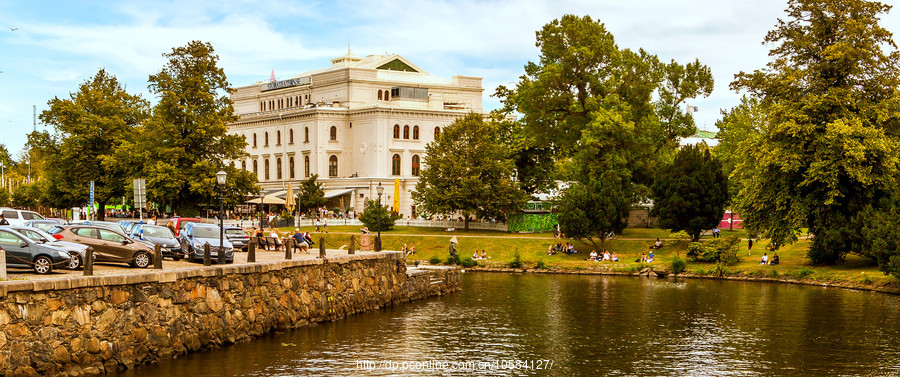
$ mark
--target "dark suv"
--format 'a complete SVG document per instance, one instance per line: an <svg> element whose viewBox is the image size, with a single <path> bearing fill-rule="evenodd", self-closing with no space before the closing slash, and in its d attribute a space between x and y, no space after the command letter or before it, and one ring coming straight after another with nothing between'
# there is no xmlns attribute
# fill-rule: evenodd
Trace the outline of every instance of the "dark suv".
<svg viewBox="0 0 900 377"><path fill-rule="evenodd" d="M179 232L178 239L182 250L190 261L203 261L203 246L208 243L211 248L210 253L213 261L217 261L219 252L223 252L226 263L232 263L234 258L233 247L228 238L224 237L220 246L220 229L217 225L200 223L190 222Z"/></svg>

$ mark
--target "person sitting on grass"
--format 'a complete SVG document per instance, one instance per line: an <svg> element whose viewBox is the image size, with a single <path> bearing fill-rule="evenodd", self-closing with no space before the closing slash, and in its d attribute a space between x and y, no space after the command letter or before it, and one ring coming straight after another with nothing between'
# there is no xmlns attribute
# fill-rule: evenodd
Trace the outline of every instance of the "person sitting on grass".
<svg viewBox="0 0 900 377"><path fill-rule="evenodd" d="M597 254L596 250L592 250L588 259L588 260L593 261L597 261L598 254Z"/></svg>
<svg viewBox="0 0 900 377"><path fill-rule="evenodd" d="M415 254L415 248L414 244L411 244L409 250L409 254Z"/></svg>
<svg viewBox="0 0 900 377"><path fill-rule="evenodd" d="M605 251L604 250L602 259L605 261L609 261L611 258L610 253L607 251Z"/></svg>
<svg viewBox="0 0 900 377"><path fill-rule="evenodd" d="M761 259L759 264L764 265L768 264L768 258L767 253L764 253Z"/></svg>
<svg viewBox="0 0 900 377"><path fill-rule="evenodd" d="M647 256L646 261L648 263L650 263L654 261L655 257L654 252L651 250Z"/></svg>
<svg viewBox="0 0 900 377"><path fill-rule="evenodd" d="M574 244L568 243L567 250L567 254L573 254L577 253L577 251L574 247Z"/></svg>
<svg viewBox="0 0 900 377"><path fill-rule="evenodd" d="M615 262L619 261L619 259L617 255L617 253L613 252L611 256L611 260Z"/></svg>
<svg viewBox="0 0 900 377"><path fill-rule="evenodd" d="M552 245L550 247L549 245L547 252L548 256L550 256L554 255L554 249Z"/></svg>
<svg viewBox="0 0 900 377"><path fill-rule="evenodd" d="M653 246L650 247L650 249L660 249L663 245L660 239L658 238L657 237L656 241Z"/></svg>
<svg viewBox="0 0 900 377"><path fill-rule="evenodd" d="M479 254L477 250L473 253L472 259L475 260L479 260Z"/></svg>
<svg viewBox="0 0 900 377"><path fill-rule="evenodd" d="M635 262L644 263L646 262L646 257L644 253L642 252L639 259L635 260Z"/></svg>
<svg viewBox="0 0 900 377"><path fill-rule="evenodd" d="M770 262L768 263L771 265L778 265L780 261L776 251L774 254L773 252L773 256Z"/></svg>
<svg viewBox="0 0 900 377"><path fill-rule="evenodd" d="M484 260L488 259L487 254L486 256L486 251L483 249L481 253L481 259Z"/></svg>

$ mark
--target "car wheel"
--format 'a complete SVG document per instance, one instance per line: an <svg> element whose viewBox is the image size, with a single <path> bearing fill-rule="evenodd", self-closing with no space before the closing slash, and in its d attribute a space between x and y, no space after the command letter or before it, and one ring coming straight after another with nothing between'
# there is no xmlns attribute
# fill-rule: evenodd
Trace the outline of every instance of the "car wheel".
<svg viewBox="0 0 900 377"><path fill-rule="evenodd" d="M49 257L45 256L38 256L34 261L33 268L34 272L38 274L49 274L52 270L52 261Z"/></svg>
<svg viewBox="0 0 900 377"><path fill-rule="evenodd" d="M74 255L70 260L70 264L66 267L71 270L75 270L82 267L83 263L82 258L80 255Z"/></svg>
<svg viewBox="0 0 900 377"><path fill-rule="evenodd" d="M183 258L180 256L174 256L172 257L173 261L179 261Z"/></svg>
<svg viewBox="0 0 900 377"><path fill-rule="evenodd" d="M134 259L132 263L134 267L141 268L145 268L149 266L151 262L151 258L149 254L145 252L142 252L135 254Z"/></svg>

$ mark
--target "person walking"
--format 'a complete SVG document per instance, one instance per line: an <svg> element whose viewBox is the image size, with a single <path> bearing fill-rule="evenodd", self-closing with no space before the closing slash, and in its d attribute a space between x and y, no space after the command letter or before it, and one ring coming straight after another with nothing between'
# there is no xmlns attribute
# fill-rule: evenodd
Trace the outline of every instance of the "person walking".
<svg viewBox="0 0 900 377"><path fill-rule="evenodd" d="M751 252L753 244L753 240L752 238L748 238L748 255L751 255Z"/></svg>
<svg viewBox="0 0 900 377"><path fill-rule="evenodd" d="M7 219L6 220L2 213L1 215L0 213L0 225L10 225L10 224Z"/></svg>

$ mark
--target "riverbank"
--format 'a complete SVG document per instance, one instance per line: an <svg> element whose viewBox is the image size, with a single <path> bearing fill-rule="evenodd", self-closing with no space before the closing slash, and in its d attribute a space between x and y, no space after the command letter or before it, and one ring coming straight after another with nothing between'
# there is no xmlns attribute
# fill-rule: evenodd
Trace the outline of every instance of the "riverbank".
<svg viewBox="0 0 900 377"><path fill-rule="evenodd" d="M8 376L75 376L103 374L253 339L266 334L333 320L406 302L459 290L459 270L454 268L420 268L407 270L403 253L383 252L321 258L201 267L171 271L145 270L116 274L0 282L0 368Z"/></svg>
<svg viewBox="0 0 900 377"><path fill-rule="evenodd" d="M524 234L481 231L467 231L443 232L435 229L398 227L393 231L383 233L384 248L396 250L414 245L417 253L406 257L409 262L431 263L440 260L440 264L448 258L448 247L451 237L457 236L459 255L463 258L484 250L489 259L476 261L480 268L507 268L518 253L524 268L569 271L586 271L601 270L624 275L635 274L645 268L670 269L672 261L677 257L685 258L688 242L662 229L627 229L614 240L608 241L607 249L619 255L620 262L594 262L586 260L594 245L563 239L555 239L551 233ZM893 293L900 291L900 280L892 276L883 274L873 260L850 254L842 264L830 266L810 265L806 256L810 241L802 239L779 249L780 265L760 265L759 261L763 253L771 253L765 240L755 242L748 253L746 232L724 230L721 237L736 236L743 239L738 247L740 262L718 271L716 264L687 261L685 273L679 275L710 278L729 277L748 280L782 282L804 281L811 285L843 286L848 288ZM347 244L350 236L359 234L358 229L350 227L331 227L331 233L313 233L314 238L324 237L330 245ZM655 251L656 259L652 264L637 263L641 253L646 253L658 237L664 242L663 248ZM547 248L553 244L572 242L579 253L570 255L559 253L547 256Z"/></svg>

